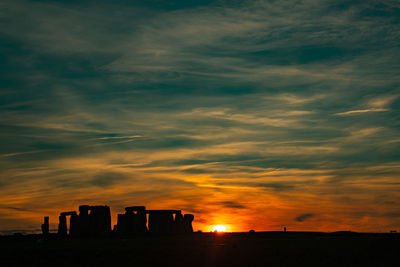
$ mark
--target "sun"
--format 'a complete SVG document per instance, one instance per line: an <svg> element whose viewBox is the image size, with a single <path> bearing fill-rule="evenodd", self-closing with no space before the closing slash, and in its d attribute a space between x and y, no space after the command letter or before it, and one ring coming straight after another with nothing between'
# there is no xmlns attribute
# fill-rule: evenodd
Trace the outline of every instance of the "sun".
<svg viewBox="0 0 400 267"><path fill-rule="evenodd" d="M213 232L225 232L227 231L227 227L223 225L215 225L212 229Z"/></svg>

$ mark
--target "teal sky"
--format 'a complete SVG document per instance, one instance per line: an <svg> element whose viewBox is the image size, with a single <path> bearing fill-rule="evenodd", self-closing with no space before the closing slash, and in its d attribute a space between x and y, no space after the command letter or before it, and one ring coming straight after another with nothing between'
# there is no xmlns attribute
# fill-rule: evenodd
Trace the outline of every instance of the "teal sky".
<svg viewBox="0 0 400 267"><path fill-rule="evenodd" d="M176 208L195 214L195 228L205 230L212 224L226 224L231 231L280 230L284 224L290 229L331 231L342 230L365 231L387 231L400 228L400 2L393 0L371 1L155 1L34 1L2 0L0 7L0 231L39 229L42 217L48 214L54 229L58 212L77 208L79 204L110 204L114 215L128 205L146 205L150 208Z"/></svg>

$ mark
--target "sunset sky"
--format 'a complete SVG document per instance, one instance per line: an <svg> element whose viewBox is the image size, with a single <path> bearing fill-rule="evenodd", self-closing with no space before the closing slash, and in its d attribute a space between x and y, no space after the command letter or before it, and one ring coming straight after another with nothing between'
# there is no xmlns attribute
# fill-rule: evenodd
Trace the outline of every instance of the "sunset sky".
<svg viewBox="0 0 400 267"><path fill-rule="evenodd" d="M144 205L149 209L182 209L184 213L194 213L194 230L209 231L214 224L226 225L229 231L277 231L286 226L288 230L338 231L343 230L385 232L400 229L400 4L398 0L356 1L331 0L279 1L122 0L112 1L39 1L1 0L0 8L0 233L10 233L15 230L39 231L44 216L50 216L50 229L56 229L59 211L77 210L79 204L106 204L111 207L113 223L126 206Z"/></svg>

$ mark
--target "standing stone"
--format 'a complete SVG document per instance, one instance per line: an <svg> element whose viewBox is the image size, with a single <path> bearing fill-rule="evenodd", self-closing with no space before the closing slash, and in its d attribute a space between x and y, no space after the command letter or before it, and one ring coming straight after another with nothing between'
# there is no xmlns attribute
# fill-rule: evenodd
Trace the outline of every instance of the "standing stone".
<svg viewBox="0 0 400 267"><path fill-rule="evenodd" d="M93 228L92 234L95 236L102 236L111 233L111 218L110 209L109 207L105 205L106 206L91 206L90 208L91 212L90 216L92 217L92 230Z"/></svg>
<svg viewBox="0 0 400 267"><path fill-rule="evenodd" d="M182 211L180 211L176 213L174 223L174 233L179 234L185 233L184 232L184 218L181 212Z"/></svg>
<svg viewBox="0 0 400 267"><path fill-rule="evenodd" d="M161 232L163 234L172 234L173 232L173 223L174 225L173 213L169 212L162 212L160 215L162 219Z"/></svg>
<svg viewBox="0 0 400 267"><path fill-rule="evenodd" d="M154 213L149 213L149 220L148 224L149 232L152 234L158 234L159 232L159 228L160 222L158 214Z"/></svg>
<svg viewBox="0 0 400 267"><path fill-rule="evenodd" d="M49 233L49 217L47 216L44 217L44 222L41 226L42 231L43 235L48 235Z"/></svg>
<svg viewBox="0 0 400 267"><path fill-rule="evenodd" d="M137 235L141 235L147 233L147 225L146 227L147 221L146 210L144 206L134 206L130 207L125 207L125 214L118 214L117 229L118 233L124 235L128 235L132 234Z"/></svg>
<svg viewBox="0 0 400 267"><path fill-rule="evenodd" d="M138 234L144 234L147 232L147 228L146 223L147 225L147 219L145 211L145 210L144 206L143 209L139 209L137 210L136 219L136 224L135 226L137 235Z"/></svg>
<svg viewBox="0 0 400 267"><path fill-rule="evenodd" d="M173 214L177 212L174 210L148 210L147 213L149 213L149 232L153 234L169 234L173 233L174 227L174 223Z"/></svg>
<svg viewBox="0 0 400 267"><path fill-rule="evenodd" d="M127 211L125 215L126 226L125 230L126 234L134 234L135 232L135 223L136 215L131 211Z"/></svg>
<svg viewBox="0 0 400 267"><path fill-rule="evenodd" d="M126 214L118 214L117 221L117 226L116 228L118 233L121 234L125 234L127 233L127 229Z"/></svg>
<svg viewBox="0 0 400 267"><path fill-rule="evenodd" d="M83 237L86 237L90 235L90 227L91 229L90 220L91 222L89 215L89 206L87 205L82 205L80 206L79 207L79 235Z"/></svg>
<svg viewBox="0 0 400 267"><path fill-rule="evenodd" d="M183 232L188 233L193 233L192 221L194 220L194 215L190 214L185 214L184 217L184 227L185 231Z"/></svg>
<svg viewBox="0 0 400 267"><path fill-rule="evenodd" d="M75 213L76 214L72 214L70 218L70 224L69 235L74 237L79 236L79 216Z"/></svg>
<svg viewBox="0 0 400 267"><path fill-rule="evenodd" d="M58 235L62 236L66 236L67 234L67 229L66 216L64 215L60 215L59 217L58 234Z"/></svg>

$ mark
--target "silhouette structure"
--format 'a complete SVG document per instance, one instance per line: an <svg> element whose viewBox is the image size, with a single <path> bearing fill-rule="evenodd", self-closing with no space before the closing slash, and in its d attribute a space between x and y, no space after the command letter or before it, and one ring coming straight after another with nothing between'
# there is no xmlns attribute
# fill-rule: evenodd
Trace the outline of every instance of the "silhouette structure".
<svg viewBox="0 0 400 267"><path fill-rule="evenodd" d="M183 215L181 210L146 210L145 206L133 206L125 208L125 214L118 214L118 218L117 225L114 226L114 233L121 235L143 235L148 233L157 235L168 234L180 234L193 233L192 223L194 219L194 215L190 214ZM79 216L76 211L61 212L59 217L58 236L88 237L105 236L111 234L111 220L110 209L107 205L101 206L80 205L79 208ZM45 217L42 226L42 233L46 235L49 231L48 217ZM67 225L67 216L70 216L69 225L69 233Z"/></svg>
<svg viewBox="0 0 400 267"><path fill-rule="evenodd" d="M114 230L121 234L144 234L147 232L147 228L146 223L147 223L147 219L144 206L135 206L131 207L125 207L125 214L118 214L118 221L116 227L114 227Z"/></svg>
<svg viewBox="0 0 400 267"><path fill-rule="evenodd" d="M79 208L79 215L77 215L76 211L62 212L59 217L58 235L63 236L67 236L67 221L66 217L70 215L70 223L69 236L79 236L83 237L92 236L102 236L107 235L111 233L111 221L110 208L107 206L98 206L80 205Z"/></svg>
<svg viewBox="0 0 400 267"><path fill-rule="evenodd" d="M49 233L49 217L47 216L44 217L44 222L41 226L42 231L43 235L48 235Z"/></svg>
<svg viewBox="0 0 400 267"><path fill-rule="evenodd" d="M147 233L154 234L178 234L193 233L192 222L195 216L191 214L185 214L183 217L181 210L146 210L144 206L134 206L125 208L125 214L119 214L117 224L114 228L117 233L122 235L131 234L143 234ZM147 219L147 213L148 215L148 229L146 225Z"/></svg>

